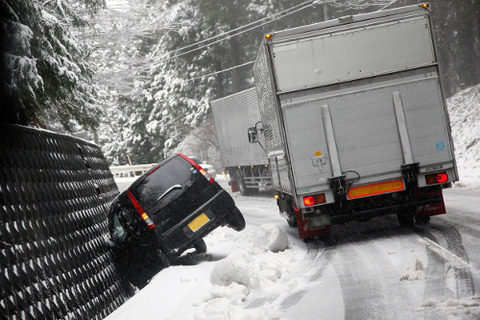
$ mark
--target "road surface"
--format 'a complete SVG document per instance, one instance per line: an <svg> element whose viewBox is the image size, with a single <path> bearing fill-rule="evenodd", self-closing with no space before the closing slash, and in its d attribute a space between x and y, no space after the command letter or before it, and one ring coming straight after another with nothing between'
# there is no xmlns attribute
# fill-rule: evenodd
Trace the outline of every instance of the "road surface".
<svg viewBox="0 0 480 320"><path fill-rule="evenodd" d="M246 217L247 227L243 232L235 232L228 228L217 229L205 238L209 253L199 258L175 264L159 273L146 288L139 292L112 315L108 319L130 319L134 317L145 319L376 319L450 319L480 319L480 192L457 188L444 191L448 214L432 217L429 226L400 227L394 215L376 218L365 222L333 226L331 239L304 243L299 239L295 228L290 228L284 219L279 216L275 201L268 192L261 192L258 196L244 197L237 193L232 194L237 206ZM273 226L288 236L289 245L286 250L274 253L264 247ZM230 281L220 284L212 279L218 272ZM216 179L229 191L224 178L220 177Z"/></svg>

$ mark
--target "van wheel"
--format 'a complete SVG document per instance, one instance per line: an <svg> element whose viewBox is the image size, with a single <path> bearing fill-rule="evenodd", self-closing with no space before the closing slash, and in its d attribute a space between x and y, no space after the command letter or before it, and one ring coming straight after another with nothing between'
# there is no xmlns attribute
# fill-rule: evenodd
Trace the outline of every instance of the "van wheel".
<svg viewBox="0 0 480 320"><path fill-rule="evenodd" d="M137 279L131 280L131 283L135 286L140 290L141 290L148 284L150 279L149 279L145 277L138 277Z"/></svg>
<svg viewBox="0 0 480 320"><path fill-rule="evenodd" d="M226 214L225 219L227 222L227 226L231 228L236 231L240 231L244 229L246 225L245 219L237 207L233 207L235 208L230 212Z"/></svg>
<svg viewBox="0 0 480 320"><path fill-rule="evenodd" d="M161 249L157 249L157 256L161 265L161 266L162 269L166 268L170 266L170 262L168 257Z"/></svg>
<svg viewBox="0 0 480 320"><path fill-rule="evenodd" d="M204 240L202 239L201 239L194 243L193 247L196 251L196 252L200 254L201 253L206 253L207 250L207 246Z"/></svg>

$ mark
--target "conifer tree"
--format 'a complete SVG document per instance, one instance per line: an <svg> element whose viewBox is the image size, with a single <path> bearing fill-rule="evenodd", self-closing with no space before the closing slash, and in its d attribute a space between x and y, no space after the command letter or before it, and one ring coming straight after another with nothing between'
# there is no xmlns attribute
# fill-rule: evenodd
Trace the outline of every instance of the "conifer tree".
<svg viewBox="0 0 480 320"><path fill-rule="evenodd" d="M2 72L1 83L2 105L2 121L24 124L34 123L55 129L71 131L74 127L80 125L87 128L97 127L100 110L95 102L95 89L91 81L92 71L85 58L86 52L72 33L72 28L81 26L86 23L79 13L86 10L95 10L103 4L103 0L71 1L65 0L51 1L29 0L1 0L0 4L1 10L2 54L1 58Z"/></svg>

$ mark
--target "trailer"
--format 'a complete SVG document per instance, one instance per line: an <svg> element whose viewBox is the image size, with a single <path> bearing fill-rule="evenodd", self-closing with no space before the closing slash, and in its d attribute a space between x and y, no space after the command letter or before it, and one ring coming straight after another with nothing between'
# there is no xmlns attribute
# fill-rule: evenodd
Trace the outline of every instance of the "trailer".
<svg viewBox="0 0 480 320"><path fill-rule="evenodd" d="M223 98L212 101L211 104L220 150L222 162L226 172L229 177L229 183L233 192L240 191L242 195L254 195L260 190L272 189L270 169L266 152L263 146L264 142L263 136L254 144L250 144L245 132L252 124L256 124L258 129L262 129L258 126L260 123L260 113L255 88L251 88Z"/></svg>
<svg viewBox="0 0 480 320"><path fill-rule="evenodd" d="M430 216L446 212L441 190L458 180L458 176L448 115L441 82L429 5L422 4L364 14L349 16L302 27L267 34L259 50L254 67L254 75L261 116L264 139L272 174L272 180L280 212L292 226L297 225L300 238L308 238L330 233L330 225L356 220L366 220L379 215L396 214L401 225L428 223ZM253 127L249 129L249 140L254 143L260 132Z"/></svg>

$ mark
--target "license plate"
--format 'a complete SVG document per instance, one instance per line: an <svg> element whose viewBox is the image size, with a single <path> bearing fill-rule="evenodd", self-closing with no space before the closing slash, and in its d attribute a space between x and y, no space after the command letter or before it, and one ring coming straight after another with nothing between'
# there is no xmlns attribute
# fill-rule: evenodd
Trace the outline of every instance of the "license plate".
<svg viewBox="0 0 480 320"><path fill-rule="evenodd" d="M210 221L210 220L206 214L204 213L202 213L189 223L188 226L193 232L195 232L203 226Z"/></svg>
<svg viewBox="0 0 480 320"><path fill-rule="evenodd" d="M351 187L348 192L348 198L351 199L358 198L380 194L393 192L397 191L401 191L405 189L402 179L378 183L362 186L355 187Z"/></svg>

